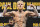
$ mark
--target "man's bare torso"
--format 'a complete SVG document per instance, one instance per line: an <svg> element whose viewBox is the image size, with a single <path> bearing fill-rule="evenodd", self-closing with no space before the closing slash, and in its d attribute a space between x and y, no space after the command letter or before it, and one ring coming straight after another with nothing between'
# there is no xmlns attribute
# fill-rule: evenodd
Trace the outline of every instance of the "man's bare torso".
<svg viewBox="0 0 40 27"><path fill-rule="evenodd" d="M29 14L31 16L38 16L38 13L35 7L33 6L35 5L29 5L34 8L34 12L29 11L25 11L24 13L23 9L23 5L24 7L23 2L20 2L20 0L17 4L18 9L19 11L18 11L7 12L7 6L9 5L6 6L3 12L3 16L9 16L7 17L11 16L15 16L13 18L15 21L15 27L25 27L26 22L27 18L27 16L25 15ZM23 11L19 12L21 10ZM10 4L9 6L11 7ZM21 6L21 4L22 4L22 5ZM19 7L20 7L20 8L19 9Z"/></svg>
<svg viewBox="0 0 40 27"><path fill-rule="evenodd" d="M15 13L14 11L15 17L13 19L15 20L15 24L16 23L21 27L22 27L23 24L26 24L26 19L27 21L26 14L28 14L23 11L21 13L17 11Z"/></svg>

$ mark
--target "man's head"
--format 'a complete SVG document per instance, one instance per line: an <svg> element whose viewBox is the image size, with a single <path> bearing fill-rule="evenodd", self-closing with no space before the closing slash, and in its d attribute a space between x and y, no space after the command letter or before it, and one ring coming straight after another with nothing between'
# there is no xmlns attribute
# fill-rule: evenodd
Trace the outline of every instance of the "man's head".
<svg viewBox="0 0 40 27"><path fill-rule="evenodd" d="M22 1L18 1L17 4L17 8L20 10L22 10L24 6L24 2Z"/></svg>
<svg viewBox="0 0 40 27"><path fill-rule="evenodd" d="M12 25L13 25L14 21L13 23L13 19L9 19L9 24Z"/></svg>

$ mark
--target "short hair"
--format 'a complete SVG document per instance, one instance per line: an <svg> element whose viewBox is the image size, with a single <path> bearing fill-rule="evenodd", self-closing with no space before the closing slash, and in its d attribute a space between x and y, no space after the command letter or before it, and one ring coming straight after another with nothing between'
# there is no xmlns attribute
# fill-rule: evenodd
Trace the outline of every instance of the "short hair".
<svg viewBox="0 0 40 27"><path fill-rule="evenodd" d="M16 2L18 3L19 1L23 1L22 2L24 1L20 0Z"/></svg>
<svg viewBox="0 0 40 27"><path fill-rule="evenodd" d="M11 19L13 18L9 19L11 21L14 19Z"/></svg>

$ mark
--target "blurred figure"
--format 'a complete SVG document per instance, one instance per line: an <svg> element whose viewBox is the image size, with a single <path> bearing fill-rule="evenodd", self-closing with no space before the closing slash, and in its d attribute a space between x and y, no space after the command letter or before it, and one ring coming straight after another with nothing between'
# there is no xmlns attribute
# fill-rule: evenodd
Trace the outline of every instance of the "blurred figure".
<svg viewBox="0 0 40 27"><path fill-rule="evenodd" d="M14 27L14 23L13 19L9 19L9 24L4 27Z"/></svg>
<svg viewBox="0 0 40 27"><path fill-rule="evenodd" d="M15 27L26 27L26 22L28 18L29 15L33 17L34 16L38 16L38 13L35 7L34 7L35 6L31 4L31 5L29 6L34 8L34 10L33 8L34 12L30 11L23 11L24 6L24 2L22 1L18 1L17 4L18 11L15 11L7 12L7 8L8 6L12 7L9 5L7 5L4 10L3 12L3 16L7 16L7 17L11 16L15 16L13 17L15 21ZM10 22L10 24L11 24L11 23Z"/></svg>

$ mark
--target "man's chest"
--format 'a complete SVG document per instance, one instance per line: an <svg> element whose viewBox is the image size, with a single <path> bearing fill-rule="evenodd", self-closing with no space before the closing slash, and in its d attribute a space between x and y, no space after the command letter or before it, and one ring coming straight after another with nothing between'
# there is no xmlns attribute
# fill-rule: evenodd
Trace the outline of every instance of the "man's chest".
<svg viewBox="0 0 40 27"><path fill-rule="evenodd" d="M15 16L21 17L25 16L25 12L20 12L22 13L17 12L16 11Z"/></svg>

